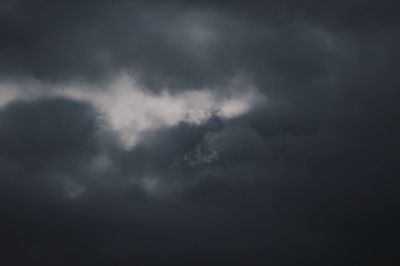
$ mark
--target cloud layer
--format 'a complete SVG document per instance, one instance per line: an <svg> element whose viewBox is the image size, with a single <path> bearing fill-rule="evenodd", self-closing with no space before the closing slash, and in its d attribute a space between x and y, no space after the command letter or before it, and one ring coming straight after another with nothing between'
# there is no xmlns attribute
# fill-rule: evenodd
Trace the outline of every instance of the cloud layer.
<svg viewBox="0 0 400 266"><path fill-rule="evenodd" d="M5 265L278 265L398 265L397 241L400 236L398 210L400 206L397 158L400 110L398 106L400 26L395 1L335 1L327 3L316 1L172 1L82 1L14 0L0 3L0 181L1 243L5 254L0 260Z"/></svg>

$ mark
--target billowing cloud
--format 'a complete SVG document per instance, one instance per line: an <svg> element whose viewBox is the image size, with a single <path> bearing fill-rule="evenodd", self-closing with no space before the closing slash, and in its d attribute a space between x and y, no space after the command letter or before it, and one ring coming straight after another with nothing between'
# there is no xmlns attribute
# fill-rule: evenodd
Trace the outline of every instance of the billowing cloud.
<svg viewBox="0 0 400 266"><path fill-rule="evenodd" d="M119 134L122 142L129 148L135 144L140 135L148 131L177 125L181 122L186 122L194 124L201 124L213 116L217 116L226 119L231 119L244 114L256 105L266 101L265 97L259 94L249 82L239 77L235 78L223 88L205 88L201 90L188 90L179 94L172 94L165 90L160 95L147 91L126 74L122 74L101 90L88 86L55 86L50 89L31 89L31 94L24 89L25 84L2 84L3 101L0 105L5 105L13 101L22 99L26 101L51 97L62 97L79 101L85 101L93 105L106 121L111 128ZM222 94L218 91L231 90L234 92ZM36 80L37 86L46 87Z"/></svg>
<svg viewBox="0 0 400 266"><path fill-rule="evenodd" d="M398 265L397 242L400 235L397 211L400 206L397 158L400 110L398 106L400 29L396 1L332 1L326 4L315 1L172 1L80 1L17 0L0 2L0 181L1 243L5 254L0 260L3 265L311 265Z"/></svg>

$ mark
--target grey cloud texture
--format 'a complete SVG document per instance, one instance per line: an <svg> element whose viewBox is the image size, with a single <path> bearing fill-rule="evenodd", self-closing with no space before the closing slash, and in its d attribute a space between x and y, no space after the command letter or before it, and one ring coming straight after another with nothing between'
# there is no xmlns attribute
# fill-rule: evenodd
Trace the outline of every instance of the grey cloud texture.
<svg viewBox="0 0 400 266"><path fill-rule="evenodd" d="M12 74L26 75L52 82L90 81L103 80L121 70L129 70L138 78L153 89L168 88L196 88L223 83L233 75L243 72L251 74L257 72L264 77L272 78L288 71L293 71L292 77L301 81L324 71L328 71L329 61L337 57L343 40L346 49L348 40L341 38L341 31L345 33L349 30L356 34L396 27L396 21L382 25L379 22L392 17L384 12L391 7L390 2L374 3L351 1L346 4L340 1L324 6L308 1L296 3L274 1L246 5L240 2L204 2L199 6L194 2L178 1L173 3L130 1L117 1L112 4L103 0L94 5L90 0L79 3L68 3L64 1L12 1L12 4L4 5L2 15L2 71L4 75ZM332 12L332 21L346 22L341 16L352 10L349 6L353 6L352 19L359 22L365 14L372 13L378 20L369 20L372 25L364 23L365 31L354 30L350 25L332 29L323 21L307 19L315 17L309 13L317 15ZM262 18L281 17L282 22L257 21L256 10L267 13Z"/></svg>
<svg viewBox="0 0 400 266"><path fill-rule="evenodd" d="M0 260L5 265L282 265L398 265L397 242L400 235L398 210L400 206L397 155L399 147L399 56L399 22L395 12L398 5L395 1L253 1L112 1L22 1L3 1L0 5L0 88L2 97L0 111L0 180L1 246L5 254ZM121 127L115 127L108 116L111 112L115 119L135 120L158 125L144 127L133 145L127 147L120 140ZM187 106L204 103L210 112L198 122L181 117ZM126 74L135 85L123 86L124 93L117 94L120 84L114 81ZM221 115L218 111L235 112L232 116ZM251 100L247 100L244 91L250 89ZM196 100L193 95L202 95L208 99ZM111 101L119 97L125 101Z"/></svg>

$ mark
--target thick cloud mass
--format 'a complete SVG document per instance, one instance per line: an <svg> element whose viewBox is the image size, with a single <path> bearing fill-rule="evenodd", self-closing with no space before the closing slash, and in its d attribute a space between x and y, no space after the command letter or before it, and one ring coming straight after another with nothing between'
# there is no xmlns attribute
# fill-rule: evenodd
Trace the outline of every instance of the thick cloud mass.
<svg viewBox="0 0 400 266"><path fill-rule="evenodd" d="M400 27L397 1L342 0L326 2L316 1L185 1L90 1L10 0L0 2L0 233L1 265L342 265L399 265L398 242L400 171L397 160L400 143L399 109Z"/></svg>

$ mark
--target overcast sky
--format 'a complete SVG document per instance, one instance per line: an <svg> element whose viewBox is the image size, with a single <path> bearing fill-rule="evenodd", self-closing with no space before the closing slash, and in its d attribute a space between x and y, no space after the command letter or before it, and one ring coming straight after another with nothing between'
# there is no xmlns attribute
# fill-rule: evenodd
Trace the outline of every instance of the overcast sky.
<svg viewBox="0 0 400 266"><path fill-rule="evenodd" d="M83 0L0 0L0 264L5 266L168 265L399 265L400 211L400 170L399 166L400 130L400 28L399 3L395 0L343 0L329 1L311 0L217 1L177 0L173 1Z"/></svg>

